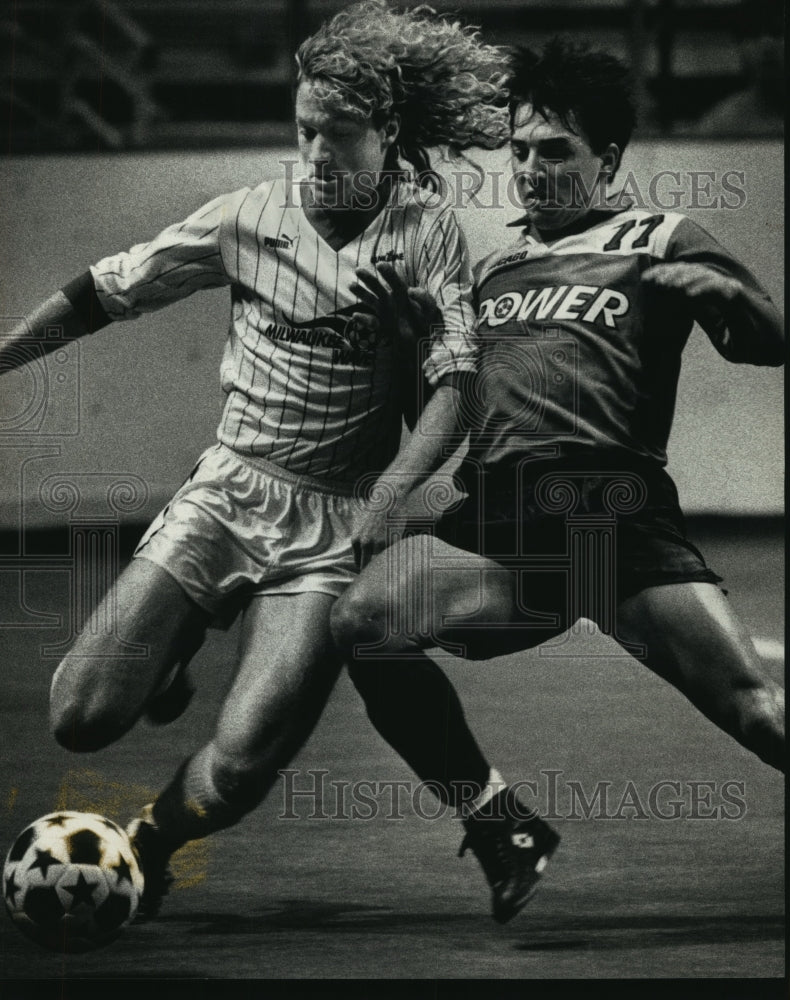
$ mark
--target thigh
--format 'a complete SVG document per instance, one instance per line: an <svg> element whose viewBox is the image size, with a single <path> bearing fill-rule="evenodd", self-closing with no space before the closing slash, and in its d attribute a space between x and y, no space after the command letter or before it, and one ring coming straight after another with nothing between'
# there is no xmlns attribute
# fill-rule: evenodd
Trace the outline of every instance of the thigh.
<svg viewBox="0 0 790 1000"><path fill-rule="evenodd" d="M331 638L329 616L335 598L327 594L310 592L301 594L260 596L251 599L245 611L241 626L239 667L235 679L222 707L214 739L215 745L223 756L250 763L287 760L309 734L320 716L339 673L340 659Z"/></svg>
<svg viewBox="0 0 790 1000"><path fill-rule="evenodd" d="M358 659L395 655L410 649L439 647L456 655L474 659L485 659L534 645L563 630L554 623L535 628L533 616L521 600L519 571L502 566L494 560L460 549L433 535L415 535L400 542L378 555L340 599L338 616L361 626L357 634L356 651Z"/></svg>
<svg viewBox="0 0 790 1000"><path fill-rule="evenodd" d="M622 643L642 647L636 655L655 672L678 688L700 707L728 698L735 692L762 687L766 682L761 663L748 632L733 612L727 599L714 584L691 582L646 588L622 603L617 610L617 637Z"/></svg>
<svg viewBox="0 0 790 1000"><path fill-rule="evenodd" d="M135 721L152 691L177 659L184 644L205 626L205 614L163 569L144 559L134 559L93 611L86 625L53 677L51 697L54 710L67 705L81 705L81 715L87 718L97 710Z"/></svg>

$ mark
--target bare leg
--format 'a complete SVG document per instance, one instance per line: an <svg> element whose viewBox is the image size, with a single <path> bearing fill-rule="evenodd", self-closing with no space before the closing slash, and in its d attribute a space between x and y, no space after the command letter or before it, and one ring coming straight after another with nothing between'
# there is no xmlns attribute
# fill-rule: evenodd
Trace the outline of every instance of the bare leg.
<svg viewBox="0 0 790 1000"><path fill-rule="evenodd" d="M204 627L206 615L186 594L175 580L154 563L144 559L134 559L102 600L74 645L57 669L52 682L50 700L51 727L58 742L73 751L95 751L117 740L129 730L140 717L150 696L180 654L183 644L192 633Z"/></svg>
<svg viewBox="0 0 790 1000"><path fill-rule="evenodd" d="M459 550L432 535L418 535L405 539L378 555L337 601L332 613L332 631L341 653L364 664L436 647L468 659L486 659L535 646L564 631L564 622L533 624L527 608L521 605L514 572L489 559Z"/></svg>
<svg viewBox="0 0 790 1000"><path fill-rule="evenodd" d="M349 674L366 707L368 716L378 732L445 804L459 808L475 799L488 782L491 769L467 723L457 692L441 668L423 653L418 651L401 660L348 662Z"/></svg>
<svg viewBox="0 0 790 1000"><path fill-rule="evenodd" d="M646 646L645 664L680 690L708 718L767 763L784 772L784 690L765 674L750 638L733 613L724 595L711 583L686 583L648 588L622 603L618 609L618 636L625 641Z"/></svg>
<svg viewBox="0 0 790 1000"><path fill-rule="evenodd" d="M430 782L443 801L458 807L474 799L489 780L490 767L467 724L457 693L443 671L422 651L436 645L459 655L481 659L541 642L560 629L534 629L520 624L512 573L491 561L463 552L434 537L425 535L408 538L375 558L337 602L331 615L335 638L349 666L349 672L376 729L425 782Z"/></svg>
<svg viewBox="0 0 790 1000"><path fill-rule="evenodd" d="M185 843L232 825L261 802L277 778L278 771L288 763L310 735L323 710L342 666L331 639L328 620L334 597L318 593L253 598L244 615L240 641L239 671L223 706L212 739L185 763L154 805L153 815L162 839L171 851Z"/></svg>
<svg viewBox="0 0 790 1000"><path fill-rule="evenodd" d="M253 602L243 622L241 666L236 680L224 706L212 740L187 761L150 810L144 810L134 836L140 853L156 860L144 865L150 898L143 897L146 917L155 914L168 885L167 857L185 843L232 825L261 802L283 767L307 738L322 711L337 676L341 660L330 638L329 619L333 599L317 593L288 597L264 597ZM474 811L466 820L465 842L477 855L491 884L495 919L506 921L522 908L560 838L536 817L519 817L517 812L487 818ZM414 689L401 687L412 703L402 712L402 700L386 703L393 730L382 730L396 749L412 763L410 733L429 736L428 753L420 756L429 777L448 781L448 748L437 743L433 725L440 720L445 733L452 733L455 750L465 741L470 752L459 776L468 805L479 796L482 785L493 796L488 777L489 769L465 723L460 703L444 675L430 671L417 677ZM514 846L513 836L526 830L523 848ZM475 776L479 775L477 795L468 795ZM467 763L476 754L480 767ZM403 745L392 738L392 733L404 739Z"/></svg>
<svg viewBox="0 0 790 1000"><path fill-rule="evenodd" d="M492 561L463 552L434 537L422 535L406 539L376 557L336 603L332 618L334 635L376 728L444 801L462 810L465 834L460 853L470 848L480 862L492 891L492 914L499 923L513 918L528 901L547 862L559 843L559 836L535 814L527 814L512 788L498 788L501 777L489 766L467 724L458 696L443 672L422 651L435 645L462 656L485 659L546 640L562 628L559 614L553 624L536 629L533 616L520 600L517 575Z"/></svg>

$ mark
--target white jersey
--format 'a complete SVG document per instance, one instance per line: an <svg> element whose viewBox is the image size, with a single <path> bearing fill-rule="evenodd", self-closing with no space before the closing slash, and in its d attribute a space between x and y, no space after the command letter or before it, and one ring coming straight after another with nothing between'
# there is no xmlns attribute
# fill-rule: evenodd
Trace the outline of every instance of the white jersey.
<svg viewBox="0 0 790 1000"><path fill-rule="evenodd" d="M420 285L434 295L444 315L444 330L435 332L423 363L424 374L432 385L450 373L473 370L475 315L471 299L471 279L464 239L451 209L432 204L426 192L402 181L371 225L337 252L313 228L301 208L299 184L280 180L221 196L147 243L103 260L91 268L100 301L111 320L124 320L166 305L203 288L230 285L232 301L230 324L220 379L227 398L217 437L238 453L259 456L295 473L349 482L368 472L383 470L398 449L402 412L393 386L391 344L374 330L360 328L350 319L353 311L365 311L349 290L356 268L387 260L410 286Z"/></svg>

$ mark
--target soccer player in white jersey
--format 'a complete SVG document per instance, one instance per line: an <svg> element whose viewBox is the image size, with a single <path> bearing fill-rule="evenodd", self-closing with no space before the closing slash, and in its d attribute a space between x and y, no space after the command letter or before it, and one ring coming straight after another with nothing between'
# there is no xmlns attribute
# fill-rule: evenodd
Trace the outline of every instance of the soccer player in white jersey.
<svg viewBox="0 0 790 1000"><path fill-rule="evenodd" d="M639 210L605 196L635 123L625 69L612 57L555 41L540 55L527 51L515 55L510 84L512 170L525 212L518 241L485 257L476 273L480 346L476 387L464 402L470 444L459 474L466 500L439 523L436 535L414 535L376 557L332 609L334 630L378 729L421 776L444 786L482 780L489 766L473 745L440 669L420 652L435 646L481 659L539 644L565 630L578 617L590 618L660 676L676 686L705 715L771 766L785 770L784 690L766 674L751 641L686 531L674 484L664 469L683 349L696 319L720 354L731 362L776 366L784 362L783 319L753 275L704 230L680 213ZM539 873L557 844L557 836L540 817L519 810L510 789L502 788L484 815L466 818L468 841L495 886L494 915L505 921L524 904L525 879L509 856L523 851ZM442 743L431 734L430 719L442 719Z"/></svg>
<svg viewBox="0 0 790 1000"><path fill-rule="evenodd" d="M421 171L429 165L426 146L498 146L506 139L507 125L500 99L499 51L480 43L473 31L426 11L397 13L378 0L347 8L300 46L296 120L303 173L219 197L146 243L100 261L37 309L17 333L21 341L56 325L75 338L166 305L204 288L231 286L231 316L220 380L226 397L216 444L202 455L189 478L149 529L96 615L115 620L117 637L88 625L54 675L51 693L51 722L58 742L74 751L96 751L122 736L146 712L162 721L182 708L162 686L172 669L198 648L208 621L243 612L238 670L210 741L185 762L168 788L130 827L146 876L143 912L155 914L170 879L166 861L179 845L235 823L257 805L316 723L341 666L328 631L330 607L364 560L384 545L385 517L372 506L361 506L354 492L386 471L397 492L404 495L441 462L441 434L454 422L455 378L472 370L474 313L465 247L452 210L397 173L401 165ZM424 361L423 374L434 389L415 433L400 452L399 346L386 322L362 305L351 288L358 269L373 267L387 260L406 285L424 286L439 303L443 322ZM125 642L150 649L146 659L128 655ZM14 365L13 339L7 357Z"/></svg>

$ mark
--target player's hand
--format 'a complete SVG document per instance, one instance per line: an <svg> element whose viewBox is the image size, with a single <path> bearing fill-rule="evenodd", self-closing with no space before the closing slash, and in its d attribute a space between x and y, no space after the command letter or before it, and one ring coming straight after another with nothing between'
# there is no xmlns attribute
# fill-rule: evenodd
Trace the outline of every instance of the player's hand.
<svg viewBox="0 0 790 1000"><path fill-rule="evenodd" d="M356 281L350 287L350 291L372 312L379 318L383 328L392 333L397 347L411 352L420 340L430 335L431 325L442 322L442 314L431 294L419 287L408 287L392 265L383 263L374 268L359 268L356 272Z"/></svg>
<svg viewBox="0 0 790 1000"><path fill-rule="evenodd" d="M356 527L352 539L352 548L357 570L361 572L372 559L387 546L387 521L388 511L366 509Z"/></svg>
<svg viewBox="0 0 790 1000"><path fill-rule="evenodd" d="M692 318L708 331L714 331L726 324L729 307L739 299L742 289L740 282L710 267L698 263L676 262L658 264L646 269L641 278L648 288L677 301L681 308L688 310Z"/></svg>
<svg viewBox="0 0 790 1000"><path fill-rule="evenodd" d="M402 411L409 429L413 429L430 391L422 372L423 355L418 346L430 338L432 329L443 324L442 313L431 294L420 287L408 287L392 265L383 263L375 269L361 268L356 271L357 281L350 287L362 305L378 317L383 331L392 338L392 366L401 401Z"/></svg>
<svg viewBox="0 0 790 1000"><path fill-rule="evenodd" d="M707 266L696 263L677 262L656 264L642 273L642 281L655 290L666 290L680 295L693 304L721 304L732 301L740 295L742 285L737 280Z"/></svg>

